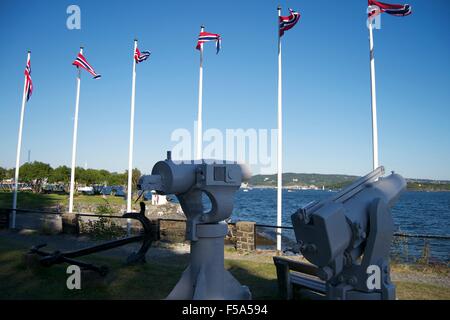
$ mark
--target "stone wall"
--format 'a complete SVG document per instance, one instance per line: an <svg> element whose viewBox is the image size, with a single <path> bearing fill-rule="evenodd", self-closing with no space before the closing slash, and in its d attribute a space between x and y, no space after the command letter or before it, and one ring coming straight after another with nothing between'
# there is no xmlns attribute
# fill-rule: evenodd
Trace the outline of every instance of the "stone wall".
<svg viewBox="0 0 450 320"><path fill-rule="evenodd" d="M228 224L228 232L225 238L225 244L233 244L236 248L236 225L234 224Z"/></svg>
<svg viewBox="0 0 450 320"><path fill-rule="evenodd" d="M163 220L159 220L159 236L160 240L171 242L185 242L186 222L184 221L177 221Z"/></svg>
<svg viewBox="0 0 450 320"><path fill-rule="evenodd" d="M17 214L17 222L18 228L24 228L35 229L49 233L55 233L78 234L90 231L85 228L87 224L100 220L100 217L80 216L74 213L51 214L31 213ZM147 215L150 221L152 235L153 241L160 240L175 243L181 243L186 242L185 236L186 228L186 220L177 219L176 221ZM256 233L255 222L240 221L235 224L228 224L228 233L225 239L225 244L234 244L235 248L240 251L252 251L256 250ZM126 219L114 218L112 219L106 218L107 224L114 224L118 227L124 228L126 224ZM137 232L141 231L142 227L138 221L131 219L131 227L133 231Z"/></svg>
<svg viewBox="0 0 450 320"><path fill-rule="evenodd" d="M228 233L225 239L225 243L234 245L238 251L252 251L256 250L256 233L255 222L248 222L242 221L235 224L228 224ZM184 221L174 221L159 219L159 232L160 240L178 243L187 241L185 240L186 222Z"/></svg>
<svg viewBox="0 0 450 320"><path fill-rule="evenodd" d="M255 222L240 221L236 223L236 249L240 251L252 251L256 250L256 241Z"/></svg>
<svg viewBox="0 0 450 320"><path fill-rule="evenodd" d="M62 219L62 232L68 234L78 234L79 232L78 216L74 213L65 213L61 215Z"/></svg>

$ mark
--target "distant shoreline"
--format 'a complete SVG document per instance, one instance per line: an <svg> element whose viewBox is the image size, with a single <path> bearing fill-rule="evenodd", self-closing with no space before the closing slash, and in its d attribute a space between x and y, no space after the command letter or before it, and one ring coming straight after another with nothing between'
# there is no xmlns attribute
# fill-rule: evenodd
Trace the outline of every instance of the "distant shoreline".
<svg viewBox="0 0 450 320"><path fill-rule="evenodd" d="M342 190L340 189L325 188L324 190L320 189L301 189L301 187L291 186L284 186L281 188L285 190L304 191L329 191L336 192ZM407 188L407 191L422 192L450 192L450 190L448 189L423 189L411 188ZM277 189L277 186L257 185L250 185L247 187L243 187L240 189Z"/></svg>
<svg viewBox="0 0 450 320"><path fill-rule="evenodd" d="M361 177L352 175L332 174L302 173L283 173L282 180L284 189L303 190L330 190L335 191L342 190ZM450 181L446 180L418 179L416 178L406 178L407 186L408 191L439 192L450 191ZM255 188L276 188L278 176L274 174L267 175L253 175L248 182L242 185Z"/></svg>

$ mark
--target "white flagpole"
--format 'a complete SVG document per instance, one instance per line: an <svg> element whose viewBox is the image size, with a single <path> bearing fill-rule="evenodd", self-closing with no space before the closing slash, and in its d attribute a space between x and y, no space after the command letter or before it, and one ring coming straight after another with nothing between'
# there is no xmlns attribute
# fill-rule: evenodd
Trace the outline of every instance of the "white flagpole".
<svg viewBox="0 0 450 320"><path fill-rule="evenodd" d="M199 95L198 108L197 131L197 146L196 159L198 160L202 159L202 149L203 151L202 144L203 135L202 122L202 106L203 84L203 44L200 44L200 57L199 80ZM201 28L200 32L204 32L204 26L201 26Z"/></svg>
<svg viewBox="0 0 450 320"><path fill-rule="evenodd" d="M69 213L73 213L73 201L74 193L75 175L76 153L77 138L78 118L79 103L80 89L81 71L78 66L77 87L76 99L75 112L74 122L73 139L72 153L71 172L70 190L69 203ZM80 47L80 54L84 53L83 52L83 47Z"/></svg>
<svg viewBox="0 0 450 320"><path fill-rule="evenodd" d="M131 107L130 126L129 154L128 163L129 161L128 170L128 185L127 208L127 212L131 212L132 208L131 209L132 201L132 167L133 153L134 131L134 126L135 104L135 93L136 71L136 61L134 56L136 51L137 45L137 39L135 39L134 42L133 58L132 79ZM128 235L130 232L131 224L131 220L127 218L127 229Z"/></svg>
<svg viewBox="0 0 450 320"><path fill-rule="evenodd" d="M17 200L18 184L19 178L20 158L22 139L22 135L24 116L26 101L26 97L27 91L26 93L27 76L25 75L23 94L21 111L19 128L18 139L16 159L15 176L14 183L13 204L13 208L11 218L10 226L13 230L16 226L16 218ZM30 60L31 51L28 51L27 56L27 66Z"/></svg>
<svg viewBox="0 0 450 320"><path fill-rule="evenodd" d="M277 8L278 12L277 28L278 32L278 130L277 153L277 226L282 226L282 71L281 48L281 39L279 31L279 18L281 15L281 8L280 6ZM281 228L277 228L277 251L281 251L281 232L282 232Z"/></svg>
<svg viewBox="0 0 450 320"><path fill-rule="evenodd" d="M378 154L378 140L377 117L377 109L376 94L375 69L374 52L373 29L373 19L369 17L369 33L370 55L370 63L371 85L371 95L372 117L372 131L373 153L373 168L374 170L379 167Z"/></svg>

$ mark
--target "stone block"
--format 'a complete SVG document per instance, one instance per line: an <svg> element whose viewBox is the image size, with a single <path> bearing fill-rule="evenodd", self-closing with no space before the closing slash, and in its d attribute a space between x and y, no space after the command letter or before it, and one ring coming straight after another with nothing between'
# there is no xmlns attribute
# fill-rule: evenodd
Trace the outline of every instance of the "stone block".
<svg viewBox="0 0 450 320"><path fill-rule="evenodd" d="M74 213L64 213L61 215L62 221L62 233L71 234L77 234L79 233L79 229L78 216Z"/></svg>

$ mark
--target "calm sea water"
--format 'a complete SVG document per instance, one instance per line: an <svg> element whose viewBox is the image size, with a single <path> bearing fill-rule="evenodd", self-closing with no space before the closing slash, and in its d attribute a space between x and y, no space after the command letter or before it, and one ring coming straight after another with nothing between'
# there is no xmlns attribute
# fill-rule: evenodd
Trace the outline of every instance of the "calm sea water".
<svg viewBox="0 0 450 320"><path fill-rule="evenodd" d="M450 235L450 192L405 192L392 210L393 216L397 231L414 234ZM276 189L260 189L256 188L245 192L241 189L236 193L234 212L232 216L232 221L248 220L263 224L276 225ZM294 190L290 192L283 190L283 226L291 226L291 215L300 207L312 201L324 199L332 195L330 191L302 190ZM393 250L407 258L416 259L422 254L424 241L420 239L409 239L405 242L396 240ZM430 240L429 244L432 258L441 261L450 261L450 240ZM289 240L296 240L292 230L282 231L285 238L284 246L289 246ZM268 230L268 234L274 234Z"/></svg>

